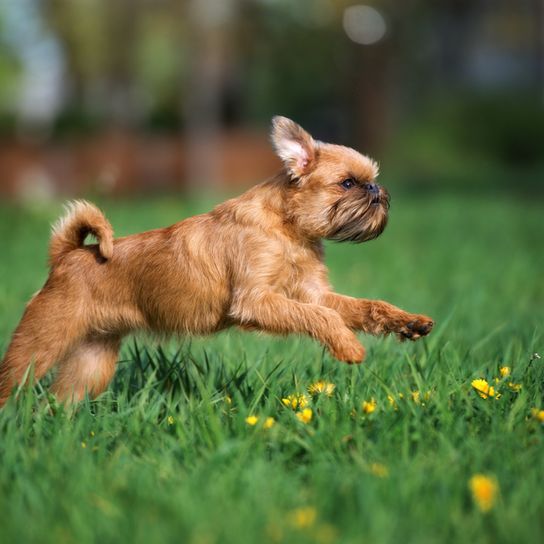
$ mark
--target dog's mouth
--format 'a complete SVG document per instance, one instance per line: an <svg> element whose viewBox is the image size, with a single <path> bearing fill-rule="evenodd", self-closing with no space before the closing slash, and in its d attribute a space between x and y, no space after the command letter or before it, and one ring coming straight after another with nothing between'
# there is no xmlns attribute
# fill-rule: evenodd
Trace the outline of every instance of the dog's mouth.
<svg viewBox="0 0 544 544"><path fill-rule="evenodd" d="M390 196L387 190L381 188L379 192L372 195L371 201L371 205L383 205L386 210L388 210L390 205Z"/></svg>
<svg viewBox="0 0 544 544"><path fill-rule="evenodd" d="M384 230L388 220L389 194L383 188L379 193L363 199L341 199L332 206L329 212L331 231L327 238L336 241L348 241L360 243L377 238Z"/></svg>

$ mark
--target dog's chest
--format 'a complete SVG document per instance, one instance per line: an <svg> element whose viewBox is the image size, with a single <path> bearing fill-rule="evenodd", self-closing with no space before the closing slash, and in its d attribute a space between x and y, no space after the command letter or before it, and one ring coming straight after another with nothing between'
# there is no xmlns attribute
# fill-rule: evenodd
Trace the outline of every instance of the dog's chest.
<svg viewBox="0 0 544 544"><path fill-rule="evenodd" d="M292 247L287 246L284 250L281 261L279 264L276 277L276 288L291 298L307 298L303 295L311 291L317 291L322 282L324 270L324 266L320 259L320 255L315 250L306 248Z"/></svg>

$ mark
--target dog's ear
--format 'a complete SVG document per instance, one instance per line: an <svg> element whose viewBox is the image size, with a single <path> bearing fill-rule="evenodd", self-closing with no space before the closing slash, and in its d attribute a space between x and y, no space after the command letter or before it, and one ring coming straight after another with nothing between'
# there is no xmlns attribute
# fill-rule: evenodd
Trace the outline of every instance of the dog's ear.
<svg viewBox="0 0 544 544"><path fill-rule="evenodd" d="M279 116L275 116L272 120L272 127L271 138L276 152L283 162L291 176L297 178L309 173L313 169L316 157L316 144L310 134L305 131L302 127L293 121L285 117Z"/></svg>

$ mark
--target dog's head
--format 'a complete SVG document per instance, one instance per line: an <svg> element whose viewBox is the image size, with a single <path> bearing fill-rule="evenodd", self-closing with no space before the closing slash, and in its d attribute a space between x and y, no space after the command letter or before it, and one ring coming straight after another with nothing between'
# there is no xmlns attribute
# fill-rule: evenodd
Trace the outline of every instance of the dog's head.
<svg viewBox="0 0 544 544"><path fill-rule="evenodd" d="M325 238L338 241L364 242L375 238L381 234L387 223L389 203L389 196L386 190L379 186L375 181L378 174L378 166L374 161L350 148L316 141L299 125L287 118L278 116L273 118L272 141L277 153L282 160L289 180L288 190L288 207L291 220L296 222L299 229L310 237Z"/></svg>

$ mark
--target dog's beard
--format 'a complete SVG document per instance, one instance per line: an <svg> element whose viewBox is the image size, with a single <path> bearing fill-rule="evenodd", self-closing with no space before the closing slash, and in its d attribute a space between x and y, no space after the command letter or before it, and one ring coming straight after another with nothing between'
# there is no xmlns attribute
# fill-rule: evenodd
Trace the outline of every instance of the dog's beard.
<svg viewBox="0 0 544 544"><path fill-rule="evenodd" d="M354 196L350 195L340 199L329 208L329 219L332 231L325 238L341 242L347 241L360 243L377 238L383 231L387 225L389 204L389 195L382 190L374 203L372 195Z"/></svg>

